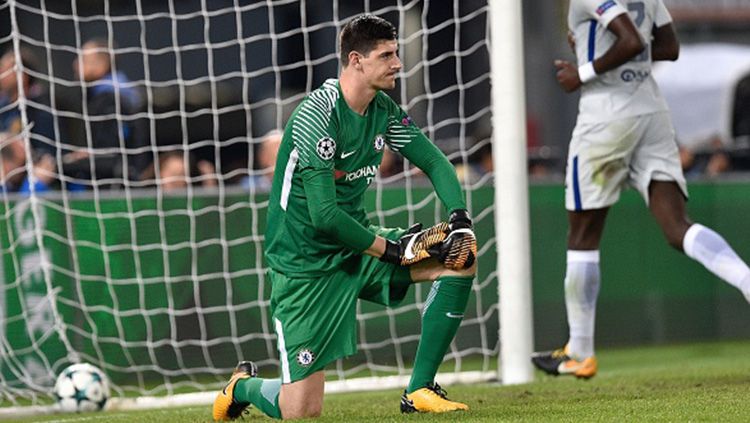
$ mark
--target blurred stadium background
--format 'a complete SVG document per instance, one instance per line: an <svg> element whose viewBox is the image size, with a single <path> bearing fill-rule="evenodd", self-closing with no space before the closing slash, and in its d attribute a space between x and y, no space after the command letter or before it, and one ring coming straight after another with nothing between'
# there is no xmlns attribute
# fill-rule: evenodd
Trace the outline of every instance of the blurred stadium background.
<svg viewBox="0 0 750 423"><path fill-rule="evenodd" d="M0 279L4 293L0 374L9 388L0 393L0 406L43 401L50 374L74 358L108 357L110 374L126 388L118 393L162 394L218 386L237 357L248 351L261 351L269 373L275 364L273 337L267 329L260 247L265 197L241 184L241 176L254 176L262 135L280 126L305 93L336 73L335 26L325 24L366 10L379 11L408 35L421 34L403 46L406 69L414 69L392 94L462 170L486 249L482 252L488 263L494 263L491 172L480 160L488 150L491 133L485 0L456 0L453 7L424 7L424 1L408 2L410 8L426 13L398 13L392 0L342 1L335 7L313 7L313 2L210 1L72 1L16 0L0 5L0 39L10 48L11 34L42 58L46 88L55 92L55 108L63 128L60 141L73 147L87 144L81 84L71 68L81 44L92 37L111 37L118 49L117 66L132 81L149 81L148 116L134 118L146 128L141 141L145 146L188 148L198 158L218 164L219 194L197 189L186 195L164 195L160 190L137 193L121 189L89 196L41 196L47 227L31 229L38 222L19 196L3 193ZM721 339L750 339L750 310L739 294L717 281L696 264L669 249L635 193L629 192L612 212L603 247L603 280L597 334L601 346ZM572 56L565 41L567 2L523 1L531 219L535 347L540 349L560 346L567 334L562 287L566 233L562 180L567 144L577 113L577 96L563 94L554 78L553 58ZM700 100L722 92L732 106L713 116L702 139L684 144L694 161L687 164L691 183L690 214L723 233L741 256L750 259L750 222L746 217L750 201L750 67L717 77ZM667 0L684 49L705 44L737 47L729 61L748 60L750 7L746 0ZM425 293L418 290L411 308L384 315L365 307L361 311L386 337L365 339L378 357L358 357L370 366L339 366L334 373L340 377L379 372L403 373L415 345L413 316ZM498 349L495 269L489 264L478 277L484 293L471 303L475 310L448 358L454 368L492 369ZM399 167L391 178L383 178L368 202L380 210L372 218L392 226L436 218L441 212L422 181ZM29 285L43 293L55 285L61 314L72 320L69 336L74 344L41 359L35 351L55 341L54 328L37 333L24 327L19 337L12 325L24 325L23 295L15 292ZM29 266L38 265L46 248L53 253L39 281L21 262L32 256ZM240 25L251 40L243 46L244 63L236 39ZM214 285L246 284L250 289L217 292ZM137 284L85 285L91 282L135 279ZM711 161L724 154L729 164L716 171ZM151 19L104 19L100 16L157 16ZM138 315L147 296L149 319ZM137 278L133 276L134 262L145 263ZM128 376L128 367L135 363L143 370ZM84 313L75 307L77 301L89 304ZM251 225L250 232L231 233L244 225ZM178 303L186 313L168 312ZM222 13L239 5L243 13ZM119 318L114 320L108 310L117 309ZM183 375L181 365L196 370ZM216 226L228 231L217 238ZM463 356L480 359L462 364ZM206 342L209 332L219 343ZM141 257L126 249L133 244ZM414 207L398 209L405 200ZM170 283L149 283L161 277ZM151 52L144 61L144 44ZM457 62L455 51L465 52Z"/></svg>
<svg viewBox="0 0 750 423"><path fill-rule="evenodd" d="M549 4L539 1L524 2L524 31L529 150L532 164L542 163L552 176L564 172L564 159L577 110L577 97L560 92L553 77L552 58L571 56L563 36L566 30L567 1ZM328 56L336 53L331 41L336 28L331 27L305 34L299 32L273 40L263 39L247 44L247 72L254 72L274 66L287 66L280 82L269 72L253 76L248 94L252 113L250 128L256 137L281 126L303 93L337 72L337 63ZM191 49L183 52L181 77L188 80L207 75L208 46L195 46L204 43L204 22L201 15L182 20L175 26L165 17L144 22L145 44L156 51L149 56L148 72L154 83L154 111L174 110L180 101L179 87L157 84L176 78L175 54L168 47L191 45ZM750 47L750 33L746 30L750 17L750 6L741 0L665 0L673 15L682 44L719 43ZM164 1L150 2L80 0L75 2L75 12L83 18L78 23L59 19L48 19L48 29L58 44L72 46L94 37L106 36L108 22L84 17L104 14L106 2L107 13L116 16L137 14L135 3L140 3L141 15L167 11ZM234 16L223 14L211 17L210 39L217 47L211 48L213 74L221 75L240 71L237 45L226 42L236 36ZM132 80L143 80L146 69L139 50L142 44L140 23L136 20L110 22L116 47L127 52L118 56L118 67ZM283 34L301 26L297 3L285 1L275 8L270 22L264 7L250 8L241 15L247 32L266 33L272 24L276 33ZM190 141L203 139L214 134L211 116L199 115L187 120L187 134L183 134L178 117L158 120L155 133L157 144L181 143L184 135ZM749 81L742 77L732 88L737 98L731 137L750 136L748 112ZM17 5L29 4L32 10L16 9L19 30L29 39L44 40L44 25L40 15L32 12L41 2L20 0ZM222 78L215 87L218 106L242 103L241 76ZM71 66L76 56L74 50L53 50L47 67L57 79L75 80ZM220 137L247 136L245 110L230 110L220 116ZM210 82L192 83L183 95L188 112L211 106ZM435 67L430 82L435 92L455 84L454 60L443 60ZM430 34L428 59L434 59L453 48L453 31L449 29ZM81 111L81 89L60 84L57 89L60 110ZM454 116L457 92L452 92L436 99L434 121ZM391 5L390 1L373 0L361 2L342 2L336 13L347 17L368 4L372 11ZM463 59L464 70L481 75L489 70L484 50ZM485 35L482 25L465 25L460 28L462 48L469 47ZM308 7L307 26L333 20L334 7ZM445 150L456 149L457 125L438 130L434 136ZM489 121L485 116L467 127L470 142L489 136ZM489 103L489 91L486 83L467 93L466 105ZM70 119L67 137L72 144L82 144L86 141L81 123ZM439 23L453 16L452 8L431 8L425 20L428 24ZM71 2L42 2L51 15L72 13ZM174 13L199 10L201 1L186 0L174 3ZM248 144L238 143L220 151L228 163L230 157L242 156ZM484 1L470 0L461 3L461 13L465 15L484 6ZM288 66L305 60L305 54L317 59L308 79L307 68ZM0 21L7 37L10 27L9 7L0 8ZM426 122L426 102L414 105L411 113ZM281 105L269 100L274 98L278 81L284 101ZM213 158L213 148L196 149L199 157ZM424 93L412 85L407 95L410 99ZM217 10L233 3L219 1L208 6ZM30 44L40 57L47 57L41 45ZM750 165L742 162L737 170L750 170ZM305 50L305 37L309 37L310 52ZM277 49L276 57L272 60L271 48ZM404 25L420 25L407 21ZM241 4L263 3L248 1Z"/></svg>

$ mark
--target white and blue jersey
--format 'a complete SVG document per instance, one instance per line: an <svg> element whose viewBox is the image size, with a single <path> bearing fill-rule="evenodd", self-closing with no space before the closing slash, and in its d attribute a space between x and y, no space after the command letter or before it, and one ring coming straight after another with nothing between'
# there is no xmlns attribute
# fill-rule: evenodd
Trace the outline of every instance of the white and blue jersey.
<svg viewBox="0 0 750 423"><path fill-rule="evenodd" d="M606 53L616 41L616 35L606 28L612 20L623 13L629 13L646 46L643 53L617 68L601 74L595 79L583 85L580 98L578 123L597 122L619 119L667 110L667 105L660 92L652 75L651 46L651 36L654 26L661 27L671 22L671 16L661 0L571 0L568 17L568 24L575 37L578 67L592 61Z"/></svg>
<svg viewBox="0 0 750 423"><path fill-rule="evenodd" d="M672 21L661 0L570 0L569 23L574 33L579 66L605 54L615 43L615 35L606 29L612 20L624 13L629 13L647 47L642 54L617 68L602 74L582 87L577 124L573 132L569 148L566 172L566 209L572 211L606 208L616 203L622 190L628 185L637 189L648 204L649 198L649 187L652 181L674 181L687 198L688 193L681 167L673 128L666 104L651 74L651 34L654 26L661 27Z"/></svg>

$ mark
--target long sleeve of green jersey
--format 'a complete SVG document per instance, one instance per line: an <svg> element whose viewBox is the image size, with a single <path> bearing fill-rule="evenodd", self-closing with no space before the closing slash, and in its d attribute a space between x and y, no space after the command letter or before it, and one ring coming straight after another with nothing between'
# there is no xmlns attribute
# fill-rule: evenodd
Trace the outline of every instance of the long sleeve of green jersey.
<svg viewBox="0 0 750 423"><path fill-rule="evenodd" d="M302 179L311 223L314 229L359 254L372 245L376 236L354 218L345 212L337 203L337 194L334 176L334 166L337 144L338 122L332 118L332 112L336 103L335 89L319 90L309 96L308 100L300 108L293 123L294 144L299 153L299 161L297 165Z"/></svg>
<svg viewBox="0 0 750 423"><path fill-rule="evenodd" d="M447 158L421 131L404 111L389 98L391 104L393 116L388 126L388 143L391 148L401 154L425 173L430 180L438 196L448 212L458 209L465 209L466 205L463 193L454 168Z"/></svg>
<svg viewBox="0 0 750 423"><path fill-rule="evenodd" d="M308 207L311 219L315 228L319 231L338 240L344 246L356 252L360 253L372 245L375 239L375 235L338 207L336 201L336 192L333 171L325 169L306 169L301 172L308 201Z"/></svg>
<svg viewBox="0 0 750 423"><path fill-rule="evenodd" d="M455 169L444 154L425 136L421 132L408 144L400 150L401 154L408 159L428 176L438 196L448 212L458 209L465 209L466 205L461 187L457 177Z"/></svg>

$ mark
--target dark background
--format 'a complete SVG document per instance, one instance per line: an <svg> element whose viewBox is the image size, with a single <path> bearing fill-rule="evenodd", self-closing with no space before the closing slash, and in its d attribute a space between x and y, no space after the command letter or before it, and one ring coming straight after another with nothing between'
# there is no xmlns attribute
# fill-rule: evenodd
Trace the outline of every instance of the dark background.
<svg viewBox="0 0 750 423"><path fill-rule="evenodd" d="M70 68L80 45L94 36L112 39L117 55L116 68L124 72L144 96L140 134L151 145L185 144L200 158L216 159L223 173L254 162L253 143L269 130L281 127L304 94L337 74L336 35L348 18L366 10L377 13L399 26L405 74L391 96L406 106L415 119L448 154L489 140L490 124L486 1L480 0L413 2L407 12L398 14L392 0L346 1L272 1L241 1L215 0L202 4L199 0L163 1L59 1L17 0L15 11L21 44L33 48L46 62L46 72L39 77L50 85L53 105L68 131L67 143L82 146L85 142L81 120L63 112L80 113L83 89ZM577 114L577 95L565 95L556 84L552 62L556 58L573 58L565 41L567 1L523 1L528 131L531 158L545 158L554 172L562 173L567 144ZM720 41L750 44L750 7L725 1L725 7L707 7L703 3L668 0L682 43ZM10 10L7 3L0 7L0 36L7 49L11 27ZM497 69L494 76L502 78L503 70ZM429 61L427 68L420 65L423 60Z"/></svg>

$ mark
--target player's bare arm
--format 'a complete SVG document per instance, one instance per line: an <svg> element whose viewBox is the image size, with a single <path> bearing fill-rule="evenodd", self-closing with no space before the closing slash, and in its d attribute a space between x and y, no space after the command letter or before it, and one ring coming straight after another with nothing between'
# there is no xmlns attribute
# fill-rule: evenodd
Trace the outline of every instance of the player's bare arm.
<svg viewBox="0 0 750 423"><path fill-rule="evenodd" d="M680 47L674 27L672 23L659 27L655 27L652 33L653 36L651 56L653 61L674 61L678 59L679 55Z"/></svg>
<svg viewBox="0 0 750 423"><path fill-rule="evenodd" d="M382 257L385 252L386 246L386 239L380 236L376 236L372 244L368 249L363 252L366 254L375 257Z"/></svg>
<svg viewBox="0 0 750 423"><path fill-rule="evenodd" d="M567 41L570 48L574 55L575 53L576 55L576 45L575 36L573 32L569 30L567 34Z"/></svg>
<svg viewBox="0 0 750 423"><path fill-rule="evenodd" d="M610 22L607 28L610 31L617 37L616 41L608 51L602 56L593 61L593 69L596 74L600 74L616 68L627 62L639 54L644 50L645 45L631 19L627 14L622 14ZM572 92L580 88L583 84L580 77L578 69L573 63L563 60L557 60L553 63L557 69L557 78L558 82L566 92Z"/></svg>

